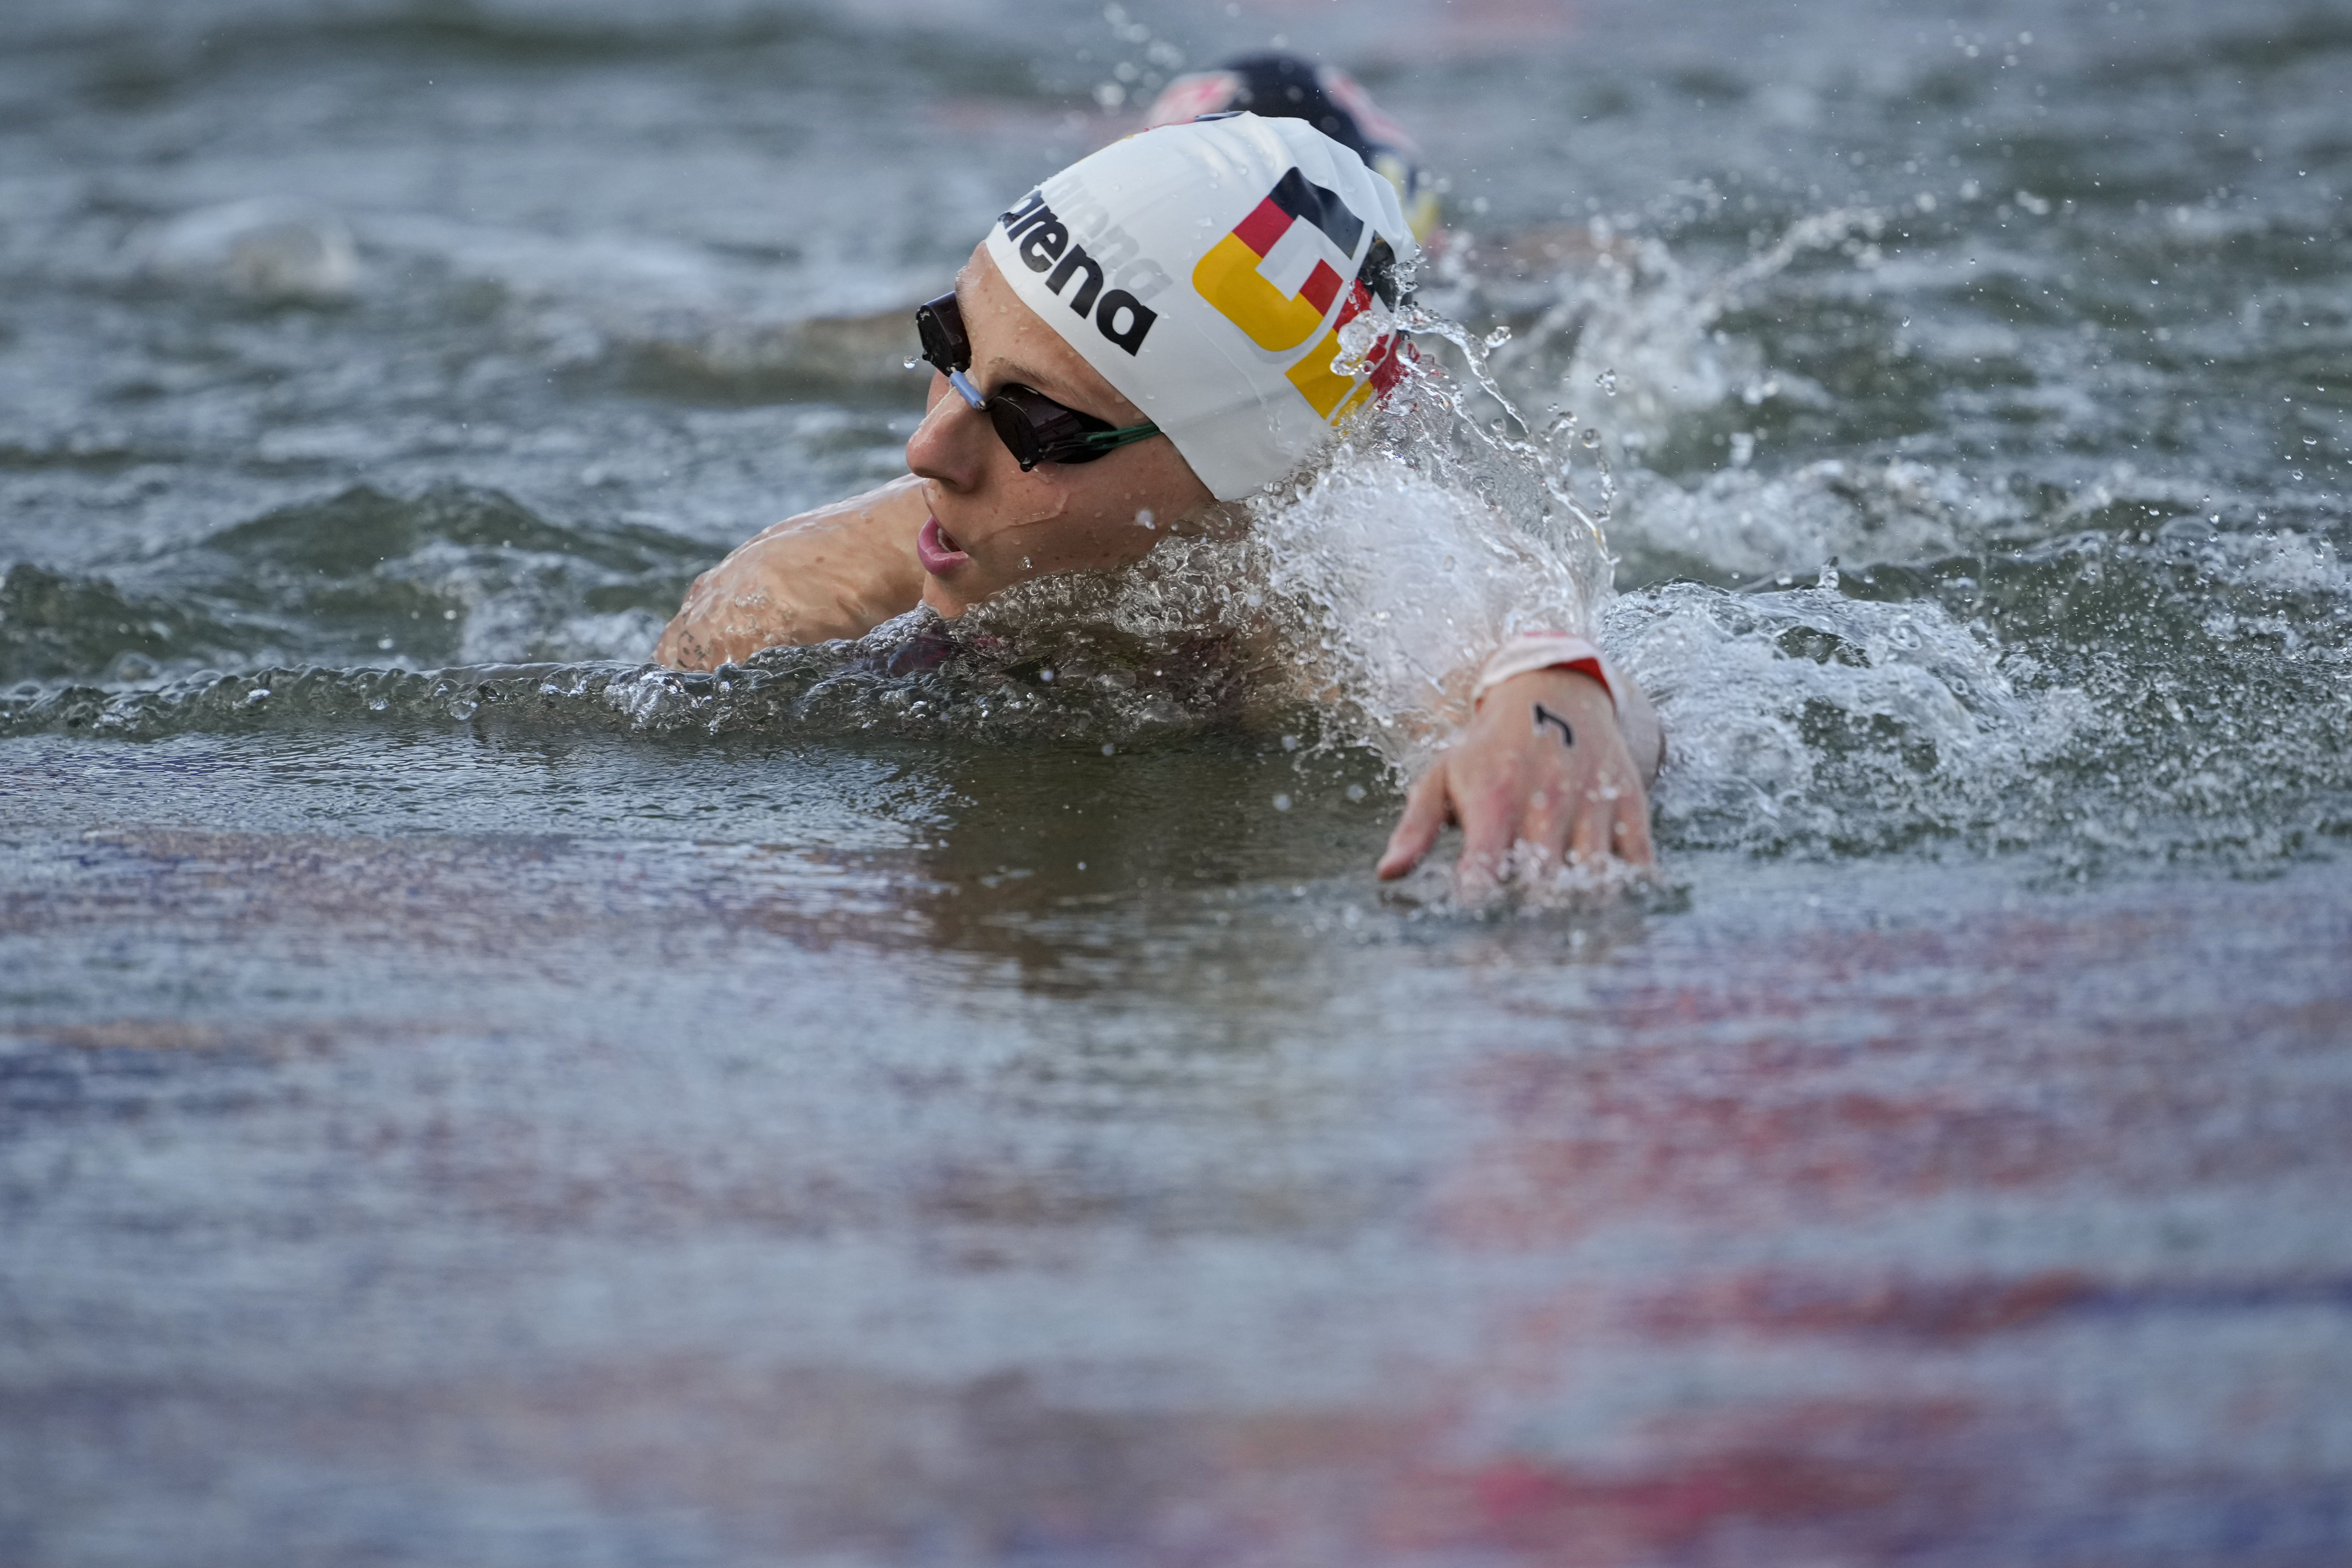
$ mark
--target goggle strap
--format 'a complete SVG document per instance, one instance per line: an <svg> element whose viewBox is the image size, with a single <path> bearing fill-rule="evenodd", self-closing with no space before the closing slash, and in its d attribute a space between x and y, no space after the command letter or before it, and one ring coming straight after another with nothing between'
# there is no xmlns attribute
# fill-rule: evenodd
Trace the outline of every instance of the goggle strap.
<svg viewBox="0 0 2352 1568"><path fill-rule="evenodd" d="M1078 438L1078 444L1101 451L1108 451L1161 433L1156 424L1147 422L1136 426L1105 431L1088 432Z"/></svg>

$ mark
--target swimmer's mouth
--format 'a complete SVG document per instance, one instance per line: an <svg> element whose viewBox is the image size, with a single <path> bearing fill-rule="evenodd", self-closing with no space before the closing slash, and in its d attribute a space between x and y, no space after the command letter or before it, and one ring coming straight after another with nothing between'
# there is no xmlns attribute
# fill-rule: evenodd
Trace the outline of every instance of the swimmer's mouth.
<svg viewBox="0 0 2352 1568"><path fill-rule="evenodd" d="M924 570L935 575L943 575L968 562L970 555L959 548L935 518L929 518L917 537L917 550L919 560Z"/></svg>

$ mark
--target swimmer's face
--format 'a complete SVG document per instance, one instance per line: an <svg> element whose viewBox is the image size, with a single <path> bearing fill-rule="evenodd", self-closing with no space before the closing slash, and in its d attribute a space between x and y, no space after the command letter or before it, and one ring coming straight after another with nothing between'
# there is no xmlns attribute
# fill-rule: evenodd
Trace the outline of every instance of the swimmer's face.
<svg viewBox="0 0 2352 1568"><path fill-rule="evenodd" d="M922 479L931 513L917 548L927 574L923 600L949 616L1003 588L1048 573L1113 568L1141 557L1180 521L1214 499L1165 437L1150 437L1080 465L1045 463L1024 474L983 413L973 410L935 372L926 417L906 447L908 468ZM982 247L958 277L957 298L972 353L968 377L985 395L1019 382L1071 408L1125 428L1147 418L1013 292Z"/></svg>

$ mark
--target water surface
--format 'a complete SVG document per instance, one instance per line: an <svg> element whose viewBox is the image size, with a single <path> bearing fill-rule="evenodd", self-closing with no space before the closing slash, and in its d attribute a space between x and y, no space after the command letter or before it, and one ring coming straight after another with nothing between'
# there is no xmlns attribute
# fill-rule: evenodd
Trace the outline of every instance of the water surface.
<svg viewBox="0 0 2352 1568"><path fill-rule="evenodd" d="M2352 1553L2352 605L2345 573L2349 12L2337 5L1790 6L1181 5L1140 22L1085 6L431 5L37 1L0 34L0 1558L41 1563L2336 1563ZM839 648L688 682L641 667L686 581L765 521L894 474L919 392L867 315L931 293L1007 196L1118 132L1151 76L1280 34L1349 64L1425 140L1462 241L1425 297L1482 333L1514 404L1596 430L1571 479L1620 558L1606 640L1660 699L1674 753L1655 803L1668 885L1620 906L1465 915L1430 876L1384 894L1368 874L1399 801L1380 752L1342 713L1188 702L1108 656L1050 687L1016 656L917 671Z"/></svg>

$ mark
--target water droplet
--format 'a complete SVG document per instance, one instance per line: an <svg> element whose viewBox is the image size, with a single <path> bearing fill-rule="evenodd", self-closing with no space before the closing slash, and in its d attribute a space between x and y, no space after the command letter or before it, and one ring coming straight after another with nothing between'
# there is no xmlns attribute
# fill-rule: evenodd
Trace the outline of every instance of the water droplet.
<svg viewBox="0 0 2352 1568"><path fill-rule="evenodd" d="M2314 437L2305 437L2304 445L2307 447L2315 447L2317 444L2317 438Z"/></svg>
<svg viewBox="0 0 2352 1568"><path fill-rule="evenodd" d="M1292 803L1291 797L1286 794L1276 794L1271 802L1276 812L1286 812L1291 808Z"/></svg>
<svg viewBox="0 0 2352 1568"><path fill-rule="evenodd" d="M1107 757L1114 755L1116 751L1115 744L1107 742L1101 747L1101 754Z"/></svg>
<svg viewBox="0 0 2352 1568"><path fill-rule="evenodd" d="M919 355L908 355L902 361L902 368L911 371L916 369L924 363Z"/></svg>
<svg viewBox="0 0 2352 1568"><path fill-rule="evenodd" d="M1150 508L1139 509L1136 515L1136 521L1139 525L1148 530L1155 528L1155 513Z"/></svg>
<svg viewBox="0 0 2352 1568"><path fill-rule="evenodd" d="M1617 373L1611 367L1603 371L1596 377L1595 384L1609 396L1612 397L1617 395L1618 385Z"/></svg>
<svg viewBox="0 0 2352 1568"><path fill-rule="evenodd" d="M1294 733L1286 733L1279 738L1282 748L1285 752L1293 752L1297 750L1299 744L1299 737Z"/></svg>
<svg viewBox="0 0 2352 1568"><path fill-rule="evenodd" d="M1360 802L1366 798L1367 792L1361 784L1349 784L1345 790L1346 797L1352 802Z"/></svg>
<svg viewBox="0 0 2352 1568"><path fill-rule="evenodd" d="M1601 437L1597 428L1588 427L1581 433L1580 443L1586 448L1596 448L1600 446Z"/></svg>

